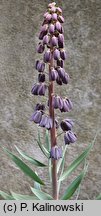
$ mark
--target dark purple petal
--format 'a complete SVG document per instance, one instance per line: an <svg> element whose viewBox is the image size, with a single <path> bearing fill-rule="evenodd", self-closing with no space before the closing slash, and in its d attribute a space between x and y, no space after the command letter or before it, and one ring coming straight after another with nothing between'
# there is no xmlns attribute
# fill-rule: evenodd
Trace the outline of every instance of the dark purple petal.
<svg viewBox="0 0 101 216"><path fill-rule="evenodd" d="M53 146L51 149L50 154L50 158L55 159L53 160L57 160L61 158L62 158L62 151L61 147Z"/></svg>
<svg viewBox="0 0 101 216"><path fill-rule="evenodd" d="M45 127L47 122L48 118L47 116L43 115L39 125L42 127Z"/></svg>
<svg viewBox="0 0 101 216"><path fill-rule="evenodd" d="M41 72L38 76L38 81L41 82L45 82L45 74L41 74Z"/></svg>
<svg viewBox="0 0 101 216"><path fill-rule="evenodd" d="M49 80L51 81L55 81L58 75L56 70L53 68L52 67L49 73Z"/></svg>
<svg viewBox="0 0 101 216"><path fill-rule="evenodd" d="M59 107L60 111L63 107L63 99L59 96L57 96L58 109Z"/></svg>
<svg viewBox="0 0 101 216"><path fill-rule="evenodd" d="M60 23L64 23L64 17L60 15L59 17L58 15L58 19Z"/></svg>
<svg viewBox="0 0 101 216"><path fill-rule="evenodd" d="M57 96L53 96L53 107L56 109L58 109L58 103Z"/></svg>
<svg viewBox="0 0 101 216"><path fill-rule="evenodd" d="M60 58L60 51L57 49L55 49L53 55L53 56L55 60L59 60Z"/></svg>
<svg viewBox="0 0 101 216"><path fill-rule="evenodd" d="M47 35L46 34L43 38L43 44L45 45L46 43L46 46L49 42L49 36Z"/></svg>
<svg viewBox="0 0 101 216"><path fill-rule="evenodd" d="M69 80L69 75L66 73L65 73L62 79L62 81L64 84L68 84Z"/></svg>
<svg viewBox="0 0 101 216"><path fill-rule="evenodd" d="M68 103L68 106L70 110L73 108L73 105L70 99L66 98L66 102Z"/></svg>
<svg viewBox="0 0 101 216"><path fill-rule="evenodd" d="M57 13L53 13L52 16L52 20L57 21Z"/></svg>
<svg viewBox="0 0 101 216"><path fill-rule="evenodd" d="M65 60L66 58L66 51L64 50L60 50L60 56L62 60Z"/></svg>
<svg viewBox="0 0 101 216"><path fill-rule="evenodd" d="M61 24L58 20L55 25L55 30L56 30L61 33L62 29L61 31L62 27Z"/></svg>
<svg viewBox="0 0 101 216"><path fill-rule="evenodd" d="M51 60L51 54L50 50L47 50L44 55L44 62L47 63Z"/></svg>
<svg viewBox="0 0 101 216"><path fill-rule="evenodd" d="M43 53L44 52L44 48L45 48L40 42L37 49L38 54L39 53Z"/></svg>
<svg viewBox="0 0 101 216"><path fill-rule="evenodd" d="M55 46L57 46L58 42L57 37L54 36L51 38L50 45Z"/></svg>
<svg viewBox="0 0 101 216"><path fill-rule="evenodd" d="M45 110L45 105L40 103L37 103L34 109L34 111L40 110L43 111Z"/></svg>
<svg viewBox="0 0 101 216"><path fill-rule="evenodd" d="M52 34L54 33L55 29L55 28L54 24L50 24L49 29L49 33Z"/></svg>
<svg viewBox="0 0 101 216"><path fill-rule="evenodd" d="M76 133L75 135L72 131L67 131L64 136L65 146L67 144L74 143L77 139Z"/></svg>
<svg viewBox="0 0 101 216"><path fill-rule="evenodd" d="M63 68L59 67L57 69L59 77L60 77L62 80L65 75L65 70Z"/></svg>
<svg viewBox="0 0 101 216"><path fill-rule="evenodd" d="M72 120L68 119L66 119L62 121L60 125L63 131L66 131L71 130L74 124Z"/></svg>
<svg viewBox="0 0 101 216"><path fill-rule="evenodd" d="M31 119L30 120L35 122L36 123L40 123L40 122L42 118L42 112L40 111L35 111L31 117Z"/></svg>
<svg viewBox="0 0 101 216"><path fill-rule="evenodd" d="M31 93L34 95L38 95L38 92L39 84L34 84L34 86L32 88Z"/></svg>
<svg viewBox="0 0 101 216"><path fill-rule="evenodd" d="M45 68L45 63L40 61L37 61L36 64L36 68L38 71L39 72L43 72Z"/></svg>
<svg viewBox="0 0 101 216"><path fill-rule="evenodd" d="M38 90L38 95L43 96L45 95L46 87L47 86L43 83L39 85Z"/></svg>
<svg viewBox="0 0 101 216"><path fill-rule="evenodd" d="M64 46L64 38L63 34L59 34L58 37L58 44L59 48L63 48Z"/></svg>
<svg viewBox="0 0 101 216"><path fill-rule="evenodd" d="M52 128L53 124L52 123L52 119L49 117L47 117L47 121L45 127L45 128L49 129L48 130Z"/></svg>
<svg viewBox="0 0 101 216"><path fill-rule="evenodd" d="M57 60L57 66L60 66L62 69L64 66L63 60Z"/></svg>
<svg viewBox="0 0 101 216"><path fill-rule="evenodd" d="M59 14L63 13L62 12L62 9L59 7L56 8L56 9Z"/></svg>
<svg viewBox="0 0 101 216"><path fill-rule="evenodd" d="M35 66L36 70L37 69L39 62L39 60L37 60Z"/></svg>
<svg viewBox="0 0 101 216"><path fill-rule="evenodd" d="M62 85L62 80L59 76L59 74L56 80L56 82L58 85Z"/></svg>

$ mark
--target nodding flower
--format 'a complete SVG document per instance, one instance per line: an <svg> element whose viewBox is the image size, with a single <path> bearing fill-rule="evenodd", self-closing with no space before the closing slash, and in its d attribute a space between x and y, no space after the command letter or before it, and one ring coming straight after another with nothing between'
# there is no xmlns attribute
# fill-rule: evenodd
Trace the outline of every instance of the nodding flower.
<svg viewBox="0 0 101 216"><path fill-rule="evenodd" d="M53 160L57 160L61 158L62 158L62 151L61 147L53 146L50 151L50 158L55 159Z"/></svg>

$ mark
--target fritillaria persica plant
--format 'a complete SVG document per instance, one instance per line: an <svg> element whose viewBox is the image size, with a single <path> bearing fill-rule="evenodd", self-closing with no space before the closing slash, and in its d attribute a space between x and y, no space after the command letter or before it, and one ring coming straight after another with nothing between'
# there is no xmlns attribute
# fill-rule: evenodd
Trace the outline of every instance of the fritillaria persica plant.
<svg viewBox="0 0 101 216"><path fill-rule="evenodd" d="M34 112L32 115L30 120L37 124L39 127L43 128L46 132L45 138L47 145L43 145L41 141L40 133L38 133L38 137L37 142L42 152L48 159L48 164L50 180L52 185L53 195L51 196L39 188L45 183L40 178L23 160L12 153L8 149L4 148L4 150L20 169L29 177L34 180L34 187L30 187L35 196L17 194L12 191L10 195L0 190L0 195L5 199L14 199L18 200L23 199L35 200L36 199L45 200L60 199L65 200L70 199L75 192L79 186L84 176L87 169L86 163L84 163L84 168L81 172L71 183L67 188L63 195L59 197L60 186L62 181L66 179L85 159L90 151L90 150L93 145L95 140L85 149L83 153L79 156L69 165L64 172L64 167L66 148L70 143L73 143L78 139L72 129L74 122L69 118L64 119L59 123L55 110L59 111L62 119L62 112L68 113L73 107L71 100L68 98L63 98L55 93L55 85L64 86L68 84L69 80L69 74L65 70L64 66L64 62L66 59L66 53L64 43L64 32L63 27L64 19L61 8L57 6L55 2L48 4L48 8L44 15L44 18L39 35L39 39L40 41L37 48L37 52L40 54L39 60L36 60L35 68L38 75L38 82L33 85L31 92L35 98L38 96L38 100L40 95L40 99L37 103L34 108ZM16 149L20 155L22 157L34 165L43 168L47 167L47 165L29 156L21 150L16 146ZM58 145L58 141L59 135L64 135L64 141L63 146ZM46 96L47 94L47 99L45 104L40 102L42 97ZM61 129L62 132L57 132Z"/></svg>
<svg viewBox="0 0 101 216"><path fill-rule="evenodd" d="M34 112L30 120L33 121L40 126L44 128L50 132L51 142L50 157L52 160L52 174L53 194L53 198L58 200L57 181L57 162L62 156L62 148L58 146L57 135L57 131L60 126L64 133L64 146L75 142L77 138L75 134L72 132L73 122L71 119L67 118L58 123L55 113L55 109L59 109L61 113L64 112L68 112L73 108L71 100L67 98L63 98L56 94L54 88L55 85L59 85L61 89L61 85L67 85L69 81L69 74L65 71L64 66L64 62L66 59L66 54L64 40L64 32L63 27L64 19L61 8L57 6L55 2L48 4L48 8L44 15L44 18L39 35L39 39L40 41L37 48L37 52L41 55L41 60L37 60L35 67L38 72L38 83L35 83L31 91L34 96L38 95L43 96L47 93L45 92L48 91L48 97L47 104L40 103L40 101L36 104ZM46 110L48 110L47 115Z"/></svg>

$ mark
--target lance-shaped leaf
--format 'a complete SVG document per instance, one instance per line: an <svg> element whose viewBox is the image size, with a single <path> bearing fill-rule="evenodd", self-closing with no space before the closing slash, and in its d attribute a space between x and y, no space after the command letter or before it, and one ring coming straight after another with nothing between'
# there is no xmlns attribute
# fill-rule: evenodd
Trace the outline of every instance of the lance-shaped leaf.
<svg viewBox="0 0 101 216"><path fill-rule="evenodd" d="M4 197L3 198L3 199L8 200L14 200L13 196L6 193L0 190L0 196Z"/></svg>
<svg viewBox="0 0 101 216"><path fill-rule="evenodd" d="M75 192L79 186L84 176L84 172L82 172L69 186L62 197L59 199L63 200L67 200L70 199Z"/></svg>
<svg viewBox="0 0 101 216"><path fill-rule="evenodd" d="M34 196L36 196L40 199L38 200L52 200L53 198L48 194L44 192L31 187L32 192L36 195Z"/></svg>
<svg viewBox="0 0 101 216"><path fill-rule="evenodd" d="M50 156L48 151L47 150L41 142L40 133L38 131L38 140L36 140L41 150L45 156L49 159L49 155Z"/></svg>
<svg viewBox="0 0 101 216"><path fill-rule="evenodd" d="M31 195L24 195L15 193L11 191L12 197L16 200L37 200L39 199L35 196Z"/></svg>
<svg viewBox="0 0 101 216"><path fill-rule="evenodd" d="M31 163L37 166L43 167L47 166L46 165L35 159L34 159L26 154L22 151L16 146L15 146L17 151L18 151L20 155Z"/></svg>
<svg viewBox="0 0 101 216"><path fill-rule="evenodd" d="M88 155L93 145L91 143L82 154L78 157L76 158L78 159L75 159L65 172L60 176L59 181L63 181L65 179L79 166L84 160Z"/></svg>
<svg viewBox="0 0 101 216"><path fill-rule="evenodd" d="M13 154L5 148L3 148L4 150L15 163L25 174L35 181L43 185L44 185L43 181L39 178L31 168L27 165L19 158Z"/></svg>

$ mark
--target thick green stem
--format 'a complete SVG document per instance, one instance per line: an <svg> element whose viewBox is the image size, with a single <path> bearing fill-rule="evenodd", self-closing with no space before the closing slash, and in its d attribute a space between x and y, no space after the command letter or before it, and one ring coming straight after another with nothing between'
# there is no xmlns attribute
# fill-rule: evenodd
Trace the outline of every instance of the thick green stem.
<svg viewBox="0 0 101 216"><path fill-rule="evenodd" d="M49 86L49 111L50 117L51 117L53 122L53 126L50 131L51 141L51 147L55 146L56 144L57 146L56 138L56 134L55 121L54 110L53 103L54 87L54 82L51 82ZM58 195L57 184L57 161L53 159L52 160L52 183L53 195L53 199L56 200L58 199ZM49 67L49 74L50 72L50 68L54 66L54 62L53 57L52 55L51 61Z"/></svg>

